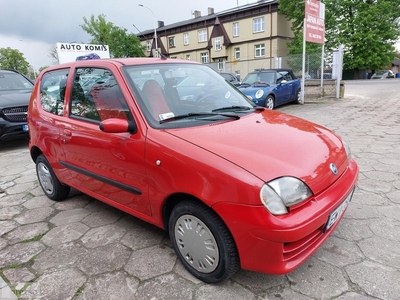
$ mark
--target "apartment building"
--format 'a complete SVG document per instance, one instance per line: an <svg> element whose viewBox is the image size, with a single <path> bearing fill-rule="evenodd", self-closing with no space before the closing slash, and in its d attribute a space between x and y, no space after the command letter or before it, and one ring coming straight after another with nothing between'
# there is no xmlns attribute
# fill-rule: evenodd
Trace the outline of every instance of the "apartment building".
<svg viewBox="0 0 400 300"><path fill-rule="evenodd" d="M146 47L146 56L164 55L170 58L177 58L197 61L205 64L209 64L216 70L222 72L231 72L243 77L249 72L257 68L272 68L277 66L277 59L288 54L287 44L292 38L291 23L282 15L278 13L278 0L267 0L236 7L216 13L212 7L208 8L207 15L203 16L201 12L197 10L193 12L193 18L165 26L163 21L158 21L158 27L141 32L136 35Z"/></svg>

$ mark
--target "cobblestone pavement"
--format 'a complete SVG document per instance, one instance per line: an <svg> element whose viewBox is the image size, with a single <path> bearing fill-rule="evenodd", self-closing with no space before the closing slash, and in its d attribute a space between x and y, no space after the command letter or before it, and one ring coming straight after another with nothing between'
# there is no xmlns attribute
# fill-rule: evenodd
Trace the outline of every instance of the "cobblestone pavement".
<svg viewBox="0 0 400 300"><path fill-rule="evenodd" d="M346 97L340 100L327 99L316 101L306 101L306 105L290 105L277 109L324 125L336 131L350 144L353 154L360 166L359 182L352 201L344 217L334 233L320 249L298 269L287 275L275 276L241 270L229 280L221 284L211 285L200 282L186 272L175 255L165 232L79 193L62 202L53 202L45 197L36 178L34 165L29 156L26 142L0 143L0 299L194 299L255 299L400 299L400 97L398 80L373 82L361 81L346 82Z"/></svg>

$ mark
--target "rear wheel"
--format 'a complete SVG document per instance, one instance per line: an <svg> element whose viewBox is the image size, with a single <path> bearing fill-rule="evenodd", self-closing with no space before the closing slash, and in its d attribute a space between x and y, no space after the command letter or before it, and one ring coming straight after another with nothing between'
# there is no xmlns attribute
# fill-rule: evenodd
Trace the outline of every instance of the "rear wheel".
<svg viewBox="0 0 400 300"><path fill-rule="evenodd" d="M264 103L264 107L266 107L268 109L273 110L275 107L275 99L273 95L268 95L265 100Z"/></svg>
<svg viewBox="0 0 400 300"><path fill-rule="evenodd" d="M40 155L36 160L36 171L39 182L43 190L47 197L53 200L61 200L68 196L70 191L70 187L61 184L44 155Z"/></svg>
<svg viewBox="0 0 400 300"><path fill-rule="evenodd" d="M169 233L173 246L178 257L187 270L197 278L207 283L216 283L224 281L233 275L239 268L239 259L236 245L230 232L224 223L214 211L205 205L196 201L190 200L179 203L176 205L171 214L169 221Z"/></svg>

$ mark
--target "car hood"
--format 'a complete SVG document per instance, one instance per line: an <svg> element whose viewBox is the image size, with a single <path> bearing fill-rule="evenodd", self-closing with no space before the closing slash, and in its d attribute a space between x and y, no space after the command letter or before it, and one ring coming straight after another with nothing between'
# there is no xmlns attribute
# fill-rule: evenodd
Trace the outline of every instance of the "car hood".
<svg viewBox="0 0 400 300"><path fill-rule="evenodd" d="M254 113L243 117L239 120L191 128L168 130L171 134L208 151L246 170L265 182L284 176L291 176L301 179L311 188L314 193L318 193L337 180L347 167L349 162L342 142L337 135L323 127L295 117L274 111L265 110L261 113ZM334 176L330 166L333 162L337 168L339 173Z"/></svg>
<svg viewBox="0 0 400 300"><path fill-rule="evenodd" d="M276 85L255 84L254 84L253 85L247 86L246 85L244 86L242 85L237 88L242 91L245 95L255 95L256 92L261 89L265 92L263 93L267 93L275 89Z"/></svg>
<svg viewBox="0 0 400 300"><path fill-rule="evenodd" d="M31 93L31 91L19 92L17 92L13 91L12 93L0 93L0 108L8 107L23 106L28 106Z"/></svg>

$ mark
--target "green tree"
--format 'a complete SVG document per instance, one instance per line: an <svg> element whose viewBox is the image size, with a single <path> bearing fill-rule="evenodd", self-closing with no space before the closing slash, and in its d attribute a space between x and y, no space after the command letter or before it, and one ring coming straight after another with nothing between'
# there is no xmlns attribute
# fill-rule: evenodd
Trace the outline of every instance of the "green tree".
<svg viewBox="0 0 400 300"><path fill-rule="evenodd" d="M43 66L39 68L38 72L40 72L45 69L49 67L50 66Z"/></svg>
<svg viewBox="0 0 400 300"><path fill-rule="evenodd" d="M325 49L329 51L335 49L342 43L345 49L344 60L344 67L347 69L372 69L387 68L395 57L396 54L394 45L400 36L399 18L400 0L325 0L325 35ZM280 13L284 14L288 20L292 20L292 29L295 35L294 40L288 45L291 54L298 53L302 53L303 25L304 18L305 2L300 2L289 0L280 0L279 5ZM307 52L317 52L321 50L321 45L313 43L307 43Z"/></svg>
<svg viewBox="0 0 400 300"><path fill-rule="evenodd" d="M111 57L141 57L145 56L144 53L145 47L140 44L140 41L136 35L132 33L129 34L125 28L116 26L111 22L106 21L106 16L102 14L95 18L93 14L88 20L86 17L83 18L85 24L80 25L83 30L93 37L90 43L108 45Z"/></svg>
<svg viewBox="0 0 400 300"><path fill-rule="evenodd" d="M29 64L25 58L22 53L15 49L12 49L9 47L5 48L0 48L0 67L3 69L11 69L16 70L26 75L29 75L29 69L33 69Z"/></svg>

